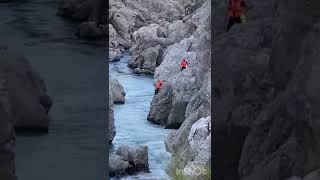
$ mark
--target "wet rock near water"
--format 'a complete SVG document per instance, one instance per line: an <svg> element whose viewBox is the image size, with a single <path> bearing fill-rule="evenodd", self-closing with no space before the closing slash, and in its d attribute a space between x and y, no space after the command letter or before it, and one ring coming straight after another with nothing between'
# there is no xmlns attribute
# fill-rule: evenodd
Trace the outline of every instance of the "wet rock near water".
<svg viewBox="0 0 320 180"><path fill-rule="evenodd" d="M148 155L148 147L146 146L138 146L136 147L125 145L118 147L115 153L116 154L111 154L109 157L109 168L110 168L109 172L111 177L115 176L119 176L120 177L124 175L131 174L137 172L149 172Z"/></svg>
<svg viewBox="0 0 320 180"><path fill-rule="evenodd" d="M47 132L49 128L50 118L48 113L52 105L52 101L50 97L46 94L46 86L43 79L40 76L31 66L28 61L28 60L23 57L14 55L12 53L5 51L0 51L0 62L1 64L0 68L1 80L5 89L7 93L1 96L7 96L8 101L6 102L10 116L14 120L14 125L17 131L42 131Z"/></svg>
<svg viewBox="0 0 320 180"><path fill-rule="evenodd" d="M170 112L172 101L172 88L169 86L164 82L164 86L163 87L159 92L159 93L154 96L150 104L151 104L149 113L147 117L147 120L155 124L160 125L166 125L167 123L167 119L170 114Z"/></svg>
<svg viewBox="0 0 320 180"><path fill-rule="evenodd" d="M115 122L113 107L114 109L114 104L124 104L125 102L125 96L126 94L123 87L119 82L118 80L114 79L109 79L109 110L108 108L109 116L108 122L109 126L109 143L113 143L112 142L116 134L116 130L114 120Z"/></svg>
<svg viewBox="0 0 320 180"><path fill-rule="evenodd" d="M110 79L109 82L109 91L110 91L112 95L112 99L115 104L124 104L125 102L125 96L126 94L123 87L119 82L118 80L114 79Z"/></svg>
<svg viewBox="0 0 320 180"><path fill-rule="evenodd" d="M35 71L24 57L18 56L6 48L4 48L0 50L0 149L1 153L0 158L0 179L7 180L16 180L17 178L15 174L15 143L16 139L15 134L15 130L48 132L50 119L48 113L52 105L52 100L46 93L46 88L43 79Z"/></svg>
<svg viewBox="0 0 320 180"><path fill-rule="evenodd" d="M126 161L121 158L122 157L117 155L111 154L109 156L109 175L110 177L119 176L127 174L126 170L130 168L130 164Z"/></svg>
<svg viewBox="0 0 320 180"><path fill-rule="evenodd" d="M108 136L109 143L113 143L112 142L116 134L116 130L114 120L115 122L114 113L113 107L114 108L113 95L110 90L109 93L109 101L108 114L108 118L107 122L108 120L109 132L108 130L109 134L109 138Z"/></svg>

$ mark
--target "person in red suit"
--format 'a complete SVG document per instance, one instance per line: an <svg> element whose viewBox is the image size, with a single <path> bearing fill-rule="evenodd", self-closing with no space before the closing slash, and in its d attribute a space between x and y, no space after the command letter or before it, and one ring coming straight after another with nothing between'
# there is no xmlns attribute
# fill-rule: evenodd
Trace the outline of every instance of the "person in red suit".
<svg viewBox="0 0 320 180"><path fill-rule="evenodd" d="M157 94L159 92L163 85L163 81L162 80L158 80L156 84L155 94Z"/></svg>
<svg viewBox="0 0 320 180"><path fill-rule="evenodd" d="M180 66L181 66L181 71L187 68L188 64L187 60L184 58L183 57L183 61L182 59Z"/></svg>
<svg viewBox="0 0 320 180"><path fill-rule="evenodd" d="M244 21L245 14L247 6L244 0L230 0L229 3L228 10L229 22L227 27L227 31L236 23L240 23Z"/></svg>

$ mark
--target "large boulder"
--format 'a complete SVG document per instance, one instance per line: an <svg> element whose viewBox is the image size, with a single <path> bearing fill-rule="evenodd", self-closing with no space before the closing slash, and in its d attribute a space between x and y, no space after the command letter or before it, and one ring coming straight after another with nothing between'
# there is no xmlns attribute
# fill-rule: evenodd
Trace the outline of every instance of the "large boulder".
<svg viewBox="0 0 320 180"><path fill-rule="evenodd" d="M147 117L147 120L155 124L162 125L168 124L167 123L167 118L169 117L171 109L173 108L171 107L172 101L172 89L170 86L166 85L166 82L164 82L164 86L163 87L159 92L159 93L154 96L150 104L150 110Z"/></svg>
<svg viewBox="0 0 320 180"><path fill-rule="evenodd" d="M153 72L156 65L156 63L159 58L161 58L159 50L173 43L171 39L161 36L163 35L159 36L159 28L161 28L161 26L155 23L154 23L147 26L145 26L139 29L133 33L133 40L134 44L130 49L132 56L131 60L129 62L129 66L132 67L137 68L137 67L141 69L143 68L145 61L146 63L145 67L149 63L153 69ZM150 54L150 51L155 51L154 56L144 57L149 54Z"/></svg>
<svg viewBox="0 0 320 180"><path fill-rule="evenodd" d="M116 104L124 104L125 102L125 96L126 94L123 87L119 82L118 80L114 79L110 79L109 82L109 90L112 94L113 102Z"/></svg>
<svg viewBox="0 0 320 180"><path fill-rule="evenodd" d="M110 177L125 175L126 174L126 170L130 168L131 164L130 166L129 162L122 159L121 156L116 155L112 154L110 154L109 157L109 173Z"/></svg>
<svg viewBox="0 0 320 180"><path fill-rule="evenodd" d="M131 166L130 171L136 171L134 172L141 171L149 172L148 155L148 148L147 146L143 146L133 147L126 145L117 147L116 154L117 155L121 156L123 160L128 161Z"/></svg>
<svg viewBox="0 0 320 180"><path fill-rule="evenodd" d="M110 154L109 157L109 166L110 170L109 172L111 177L120 177L128 174L132 174L138 172L149 172L148 153L148 147L146 146L138 146L136 147L125 145L118 147L115 153L116 154Z"/></svg>
<svg viewBox="0 0 320 180"><path fill-rule="evenodd" d="M51 98L47 95L46 90L46 86L43 80L40 76L31 66L27 60L23 57L17 56L12 54L5 51L0 51L0 73L3 74L2 81L5 81L6 88L8 91L7 97L8 101L6 106L10 107L10 112L14 120L15 128L18 130L26 130L41 131L48 132L49 126L50 118L48 114L52 104Z"/></svg>
<svg viewBox="0 0 320 180"><path fill-rule="evenodd" d="M129 62L129 66L132 67L142 69L147 69L145 72L153 74L157 66L162 63L163 58L164 58L163 54L166 48L169 46L179 42L184 39L190 37L193 32L195 31L195 27L189 25L184 23L180 20L175 21L171 23L162 20L158 23L154 23L143 27L139 29L133 33L134 46L130 50L132 53L132 57Z"/></svg>

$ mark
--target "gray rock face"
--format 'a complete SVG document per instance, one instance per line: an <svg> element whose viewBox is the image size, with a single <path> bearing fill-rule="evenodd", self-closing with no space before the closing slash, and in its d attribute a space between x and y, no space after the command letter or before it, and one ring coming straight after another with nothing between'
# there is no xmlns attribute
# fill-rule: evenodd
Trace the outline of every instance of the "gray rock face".
<svg viewBox="0 0 320 180"><path fill-rule="evenodd" d="M148 26L144 26L133 33L133 37L135 45L129 50L132 52L132 58L130 62L129 61L129 66L142 69L148 69L151 74L153 74L156 68L162 61L163 57L163 53L168 46L179 42L183 39L187 37L191 36L194 30L192 26L191 27L180 20L172 22L172 24L166 21L160 21L159 24L154 23Z"/></svg>
<svg viewBox="0 0 320 180"><path fill-rule="evenodd" d="M13 55L5 51L0 51L0 72L2 75L0 80L4 82L3 86L7 89L7 93L5 98L8 99L6 106L11 108L7 111L9 111L14 122L16 130L20 130L43 131L47 132L49 127L50 118L48 114L52 104L52 100L50 98L46 93L46 87L44 82L37 72L36 73L25 58Z"/></svg>
<svg viewBox="0 0 320 180"><path fill-rule="evenodd" d="M168 152L172 153L172 162L176 162L175 166L181 170L187 171L196 168L210 168L211 164L211 67L211 53L209 49L211 41L211 35L210 1L204 1L193 10L192 9L189 15L190 20L184 20L186 23L197 24L195 31L190 31L193 35L185 37L178 42L167 47L163 54L163 59L161 63L155 70L154 77L156 82L158 79L165 80L165 88L170 89L169 93L162 89L152 100L148 117L153 117L147 120L155 121L163 125L168 128L175 128L165 140L165 146ZM180 64L182 58L186 58L189 64L187 69L181 71ZM186 178L196 180L203 179L199 175L189 174ZM198 18L200 14L204 15L201 20Z"/></svg>
<svg viewBox="0 0 320 180"><path fill-rule="evenodd" d="M187 5L193 2L170 1L169 0L161 1L125 1L115 0L110 2L109 9L110 14L109 16L111 25L115 31L121 38L115 41L121 44L120 41L125 41L129 45L132 56L129 62L129 67L137 68L135 72L140 73L153 74L155 69L161 62L163 58L162 54L168 46L178 42L192 34L196 28L193 24L183 22L182 17L186 14L182 6ZM109 49L110 58L116 57L117 50L113 47ZM121 45L118 49L122 50Z"/></svg>
<svg viewBox="0 0 320 180"><path fill-rule="evenodd" d="M115 121L114 116L114 112L113 107L114 109L114 104L124 104L125 102L125 96L126 94L122 85L115 79L109 79L109 120L108 118L109 124L109 142L110 144L113 140L116 134L116 130L114 122Z"/></svg>
<svg viewBox="0 0 320 180"><path fill-rule="evenodd" d="M124 49L124 47L128 46L127 42L118 34L111 24L109 24L109 61L113 61L120 60L121 57L121 53Z"/></svg>
<svg viewBox="0 0 320 180"><path fill-rule="evenodd" d="M191 155L195 156L193 158L194 163L199 164L204 164L208 163L211 157L211 117L209 116L209 117L200 119L192 125L191 129L190 130L188 138L188 142L190 146L190 149Z"/></svg>
<svg viewBox="0 0 320 180"><path fill-rule="evenodd" d="M146 146L140 146L134 147L125 145L117 148L116 153L109 156L109 160L110 174L111 177L115 176L120 177L124 175L142 171L147 172L149 172L148 155L148 147Z"/></svg>
<svg viewBox="0 0 320 180"><path fill-rule="evenodd" d="M126 145L125 146L121 146L117 148L116 152L116 156L117 155L121 156L124 160L128 161L130 165L132 165L131 170L134 171L144 171L148 172L149 171L148 156L148 147L146 146L131 147Z"/></svg>
<svg viewBox="0 0 320 180"><path fill-rule="evenodd" d="M109 173L111 177L118 175L122 175L126 174L126 171L129 167L130 169L130 164L126 161L121 158L120 156L111 154L110 156L109 154Z"/></svg>
<svg viewBox="0 0 320 180"><path fill-rule="evenodd" d="M205 105L205 109L210 109L211 98L210 93L211 82L210 75L211 70L210 68L211 64L210 60L211 56L210 51L206 49L206 46L210 46L210 23L209 12L207 17L202 17L207 20L202 22L202 23L190 37L187 37L179 42L168 47L163 54L163 59L160 65L155 70L154 76L155 80L166 80L165 84L171 89L170 93L158 93L152 101L148 117L148 120L159 123L166 126L168 128L179 128L179 127L187 117L201 105ZM181 72L180 63L183 58L187 58L189 67ZM205 97L200 99L198 97L205 92ZM207 117L209 110L201 117ZM192 110L191 106L196 106ZM157 109L161 109L161 114L160 111Z"/></svg>
<svg viewBox="0 0 320 180"><path fill-rule="evenodd" d="M220 145L214 148L216 156L214 157L215 163L219 164L214 175L215 179L267 180L266 179L280 180L289 178L293 176L303 177L308 173L319 168L319 125L318 121L319 94L314 92L319 91L318 79L320 73L317 69L320 49L319 38L319 17L314 10L320 8L318 1L294 1L289 2L281 1L247 2L255 7L248 11L247 23L233 26L228 33L224 33L222 21L213 21L217 31L217 35L213 41L214 65L214 108L216 113L215 118L215 142ZM217 11L212 18L217 19L223 17L223 12ZM223 2L217 2L219 8Z"/></svg>
<svg viewBox="0 0 320 180"><path fill-rule="evenodd" d="M124 104L125 102L125 96L126 94L123 87L119 82L118 80L114 79L110 79L109 82L109 90L112 94L113 102L116 104Z"/></svg>
<svg viewBox="0 0 320 180"><path fill-rule="evenodd" d="M147 120L150 121L155 124L162 125L167 124L167 119L170 114L171 107L172 101L172 90L170 86L166 85L166 82L164 82L163 88L160 90L158 94L154 96L151 102L150 110L148 116L147 115Z"/></svg>

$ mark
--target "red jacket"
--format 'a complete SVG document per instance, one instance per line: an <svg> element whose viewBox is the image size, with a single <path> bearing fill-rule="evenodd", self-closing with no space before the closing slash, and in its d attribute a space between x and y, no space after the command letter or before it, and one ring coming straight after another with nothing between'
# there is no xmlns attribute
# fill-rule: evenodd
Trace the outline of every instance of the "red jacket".
<svg viewBox="0 0 320 180"><path fill-rule="evenodd" d="M235 18L239 18L244 14L246 6L246 4L244 0L230 0L229 2L228 11L229 17Z"/></svg>
<svg viewBox="0 0 320 180"><path fill-rule="evenodd" d="M162 87L163 83L160 79L156 84L156 89L158 89L158 90Z"/></svg>
<svg viewBox="0 0 320 180"><path fill-rule="evenodd" d="M188 64L188 63L184 58L181 63L181 67L182 67L186 68Z"/></svg>

